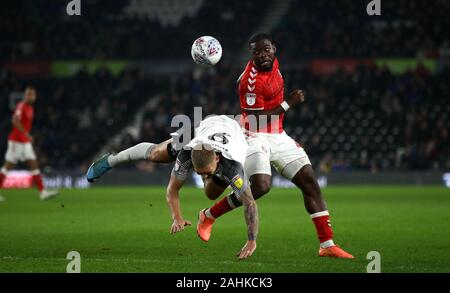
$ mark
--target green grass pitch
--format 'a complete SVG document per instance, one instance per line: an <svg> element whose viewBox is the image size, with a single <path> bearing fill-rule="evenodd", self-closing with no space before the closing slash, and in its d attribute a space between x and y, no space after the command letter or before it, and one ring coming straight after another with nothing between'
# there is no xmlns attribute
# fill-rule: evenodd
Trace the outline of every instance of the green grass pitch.
<svg viewBox="0 0 450 293"><path fill-rule="evenodd" d="M330 187L323 190L328 203L335 235L335 242L356 256L355 260L321 258L317 256L318 244L313 225L304 208L300 192L295 189L275 189L258 201L260 216L260 230L257 249L253 257L244 261L238 261L234 255L246 241L246 229L242 208L234 211L216 221L210 243L204 243L197 237L195 229L198 210L212 204L199 189L185 188L180 195L184 218L193 221L193 226L175 235L169 235L171 219L165 200L165 189L161 187L135 187L93 188L85 190L62 190L60 197L44 202L39 201L36 190L2 190L6 201L0 203L0 272L65 272L68 261L65 257L69 251L78 251L81 255L81 272L365 272L368 261L365 257L369 251L378 251L381 255L381 272L450 272L450 191L442 187L356 187Z"/></svg>

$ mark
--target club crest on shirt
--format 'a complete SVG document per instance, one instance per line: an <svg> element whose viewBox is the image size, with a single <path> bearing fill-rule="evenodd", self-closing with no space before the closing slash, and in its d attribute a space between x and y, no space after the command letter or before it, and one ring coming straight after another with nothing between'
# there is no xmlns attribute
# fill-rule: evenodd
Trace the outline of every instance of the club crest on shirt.
<svg viewBox="0 0 450 293"><path fill-rule="evenodd" d="M256 99L256 94L254 93L246 93L246 101L248 106L252 106L255 105Z"/></svg>

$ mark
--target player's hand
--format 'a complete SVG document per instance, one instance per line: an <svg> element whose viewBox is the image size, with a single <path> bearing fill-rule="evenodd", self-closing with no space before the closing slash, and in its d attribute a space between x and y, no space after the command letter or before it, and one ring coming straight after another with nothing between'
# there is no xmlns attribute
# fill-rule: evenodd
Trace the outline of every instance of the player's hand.
<svg viewBox="0 0 450 293"><path fill-rule="evenodd" d="M26 137L30 140L31 144L33 141L33 137L28 133L26 133Z"/></svg>
<svg viewBox="0 0 450 293"><path fill-rule="evenodd" d="M304 93L302 90L296 89L291 92L288 97L287 102L291 107L304 102L305 98Z"/></svg>
<svg viewBox="0 0 450 293"><path fill-rule="evenodd" d="M191 224L191 222L183 219L182 218L180 219L174 219L170 230L170 234L173 234L183 230L186 226L190 226Z"/></svg>
<svg viewBox="0 0 450 293"><path fill-rule="evenodd" d="M256 249L256 240L248 240L244 247L237 253L238 258L241 259L245 259L249 257L253 254Z"/></svg>

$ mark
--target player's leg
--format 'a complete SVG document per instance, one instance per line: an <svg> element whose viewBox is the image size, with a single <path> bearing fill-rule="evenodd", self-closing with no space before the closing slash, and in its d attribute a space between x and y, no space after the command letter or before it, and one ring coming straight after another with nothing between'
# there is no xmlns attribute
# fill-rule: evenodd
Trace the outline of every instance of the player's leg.
<svg viewBox="0 0 450 293"><path fill-rule="evenodd" d="M245 164L245 169L249 178L252 193L255 199L259 198L270 191L271 185L271 170L269 154L259 151L253 152L249 145L250 151L247 156ZM232 193L220 200L207 210L213 219L218 218L224 214L242 205L235 195Z"/></svg>
<svg viewBox="0 0 450 293"><path fill-rule="evenodd" d="M331 227L329 212L325 201L323 197L318 183L316 179L308 157L304 149L288 136L285 134L281 134L279 139L278 158L273 163L282 176L292 181L295 185L301 189L304 201L305 208L310 215L315 226L320 245L319 256L330 256L348 258L354 258L334 244L333 239L333 231Z"/></svg>
<svg viewBox="0 0 450 293"><path fill-rule="evenodd" d="M38 164L37 159L33 158L31 159L26 160L26 163L31 173L33 180L33 181L37 188L39 192L40 199L42 200L46 200L54 197L58 194L58 190L49 190L45 189L45 188Z"/></svg>
<svg viewBox="0 0 450 293"><path fill-rule="evenodd" d="M319 255L322 256L338 257L343 258L352 258L354 257L333 243L333 231L331 225L329 212L318 183L314 175L314 172L310 164L309 164L302 167L295 175L291 181L302 190L305 207L310 215L315 226L320 244Z"/></svg>
<svg viewBox="0 0 450 293"><path fill-rule="evenodd" d="M197 228L197 233L200 239L206 242L209 240L214 222L214 218L211 214L209 209L204 209L199 212ZM224 182L220 179L213 176L208 178L204 178L204 188L206 196L210 199L213 200L217 199L225 190L228 186L228 184Z"/></svg>
<svg viewBox="0 0 450 293"><path fill-rule="evenodd" d="M166 163L174 161L176 157L176 150L173 149L172 144L172 139L170 139L158 144L146 142L140 143L134 146L124 150L116 154L106 154L92 164L87 171L86 177L89 182L92 182L101 177L115 166L129 162L144 160L148 160L157 163Z"/></svg>
<svg viewBox="0 0 450 293"><path fill-rule="evenodd" d="M254 141L256 142L249 142L249 146L245 165L245 169L248 176L250 176L250 181L252 193L253 193L254 188L256 193L254 195L255 199L260 197L270 190L271 182L271 169L269 155L267 152L261 151L261 142ZM204 241L208 241L210 237L213 223L218 218L232 210L242 205L242 204L233 192L229 195L224 197L209 208L203 209L199 214L199 221L197 227L197 232L200 238Z"/></svg>
<svg viewBox="0 0 450 293"><path fill-rule="evenodd" d="M27 165L31 173L33 181L39 191L41 200L46 200L52 198L58 194L58 190L46 190L44 185L35 153L33 147L31 143L25 143L21 145L21 152L19 160L24 161Z"/></svg>
<svg viewBox="0 0 450 293"><path fill-rule="evenodd" d="M9 171L15 168L16 164L13 163L6 160L3 166L0 170L0 190L2 189L3 183L6 178L8 171ZM5 200L1 194L0 192L0 201L4 201Z"/></svg>
<svg viewBox="0 0 450 293"><path fill-rule="evenodd" d="M3 166L0 170L0 189L2 188L3 184L8 172L9 171L15 168L16 164L17 164L21 154L22 150L22 149L21 145L16 143L12 141L8 141L8 145L7 150L5 154L5 162ZM0 200L3 201L4 199L0 194Z"/></svg>
<svg viewBox="0 0 450 293"><path fill-rule="evenodd" d="M213 200L217 199L225 190L228 186L228 184L224 182L220 179L214 176L213 176L206 178L202 178L204 183L204 189L205 193L208 198L208 199Z"/></svg>
<svg viewBox="0 0 450 293"><path fill-rule="evenodd" d="M8 161L5 161L5 162L1 169L0 170L0 189L2 188L4 180L6 179L7 173L11 170L13 170L16 166L17 165L13 163Z"/></svg>

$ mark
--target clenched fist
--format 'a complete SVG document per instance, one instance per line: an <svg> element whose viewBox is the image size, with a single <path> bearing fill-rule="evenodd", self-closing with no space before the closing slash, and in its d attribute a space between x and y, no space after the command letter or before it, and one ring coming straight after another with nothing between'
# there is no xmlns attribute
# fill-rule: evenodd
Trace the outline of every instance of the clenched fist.
<svg viewBox="0 0 450 293"><path fill-rule="evenodd" d="M301 103L304 102L305 98L303 91L299 89L296 89L291 92L288 97L287 102L291 107Z"/></svg>

